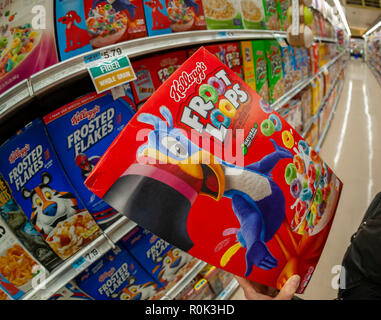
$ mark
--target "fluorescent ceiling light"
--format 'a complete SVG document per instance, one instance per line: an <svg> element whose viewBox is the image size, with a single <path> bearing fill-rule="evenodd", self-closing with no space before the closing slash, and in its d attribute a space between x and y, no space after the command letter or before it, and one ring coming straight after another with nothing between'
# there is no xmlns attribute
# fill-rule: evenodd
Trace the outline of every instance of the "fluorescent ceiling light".
<svg viewBox="0 0 381 320"><path fill-rule="evenodd" d="M363 35L366 36L370 34L374 31L379 27L381 26L381 21L380 21L370 29Z"/></svg>
<svg viewBox="0 0 381 320"><path fill-rule="evenodd" d="M334 3L337 9L340 16L341 20L343 23L350 37L351 34L350 29L347 22L342 6L339 0L333 0Z"/></svg>

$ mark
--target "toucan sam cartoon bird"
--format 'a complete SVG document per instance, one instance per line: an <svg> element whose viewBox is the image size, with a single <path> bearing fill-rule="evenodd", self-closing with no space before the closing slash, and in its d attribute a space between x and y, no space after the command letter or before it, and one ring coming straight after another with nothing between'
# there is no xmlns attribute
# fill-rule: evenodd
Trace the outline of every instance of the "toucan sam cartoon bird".
<svg viewBox="0 0 381 320"><path fill-rule="evenodd" d="M209 196L218 202L223 196L231 199L233 210L240 224L237 236L239 248L236 246L225 255L225 262L241 247L246 250L246 276L250 275L254 265L265 270L271 269L277 266L277 260L271 253L266 244L273 237L285 218L285 200L282 190L271 178L271 172L280 159L293 158L292 153L286 149L277 145L275 141L271 140L275 150L258 161L244 167L237 167L216 158L190 141L181 129L173 127L172 115L167 107L163 106L159 110L165 121L154 115L143 113L138 116L138 121L151 125L155 128L148 134L148 142L140 147L137 152L137 159L111 187L105 195L103 199L115 208L139 224L181 249L188 251L194 246L187 232L187 219L191 206L199 194Z"/></svg>

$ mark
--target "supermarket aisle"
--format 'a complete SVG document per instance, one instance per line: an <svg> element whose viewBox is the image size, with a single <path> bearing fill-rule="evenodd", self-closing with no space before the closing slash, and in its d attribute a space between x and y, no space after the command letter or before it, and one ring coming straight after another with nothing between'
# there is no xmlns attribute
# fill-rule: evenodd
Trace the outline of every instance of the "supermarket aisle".
<svg viewBox="0 0 381 320"><path fill-rule="evenodd" d="M343 181L344 185L343 192L329 238L320 261L303 298L308 299L331 299L336 297L336 290L332 288L331 282L338 273L335 265L340 265L351 236L357 228L367 207L377 192L381 191L381 168L380 164L381 154L381 89L377 81L366 64L360 60L351 60L346 68L345 83L334 118L320 152L322 157Z"/></svg>
<svg viewBox="0 0 381 320"><path fill-rule="evenodd" d="M332 287L332 282L337 284L338 266L340 265L351 236L357 228L367 207L377 192L381 191L381 167L380 163L381 155L381 91L378 83L366 64L359 60L351 60L346 69L345 81L343 89L335 115L320 152L321 156L343 181L344 185L341 200L339 204L334 222L325 248L316 270L306 291L300 297L304 299L334 299L338 291ZM231 299L244 299L243 291L239 289Z"/></svg>

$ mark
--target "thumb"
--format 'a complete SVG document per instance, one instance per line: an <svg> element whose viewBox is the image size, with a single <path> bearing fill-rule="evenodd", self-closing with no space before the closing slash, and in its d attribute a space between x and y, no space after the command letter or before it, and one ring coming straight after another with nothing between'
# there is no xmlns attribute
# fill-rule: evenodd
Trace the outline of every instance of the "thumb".
<svg viewBox="0 0 381 320"><path fill-rule="evenodd" d="M293 296L298 288L300 283L300 276L298 275L293 275L293 276L289 278L283 287L280 291L278 295L273 299L275 300L291 300Z"/></svg>

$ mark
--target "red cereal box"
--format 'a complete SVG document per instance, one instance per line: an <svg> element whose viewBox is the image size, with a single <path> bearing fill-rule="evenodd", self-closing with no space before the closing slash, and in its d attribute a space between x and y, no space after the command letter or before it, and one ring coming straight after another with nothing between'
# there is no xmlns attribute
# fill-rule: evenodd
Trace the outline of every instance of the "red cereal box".
<svg viewBox="0 0 381 320"><path fill-rule="evenodd" d="M137 79L132 83L132 87L135 103L138 104L144 101L150 97L156 89L158 89L163 82L169 78L169 77L187 58L185 51L176 51L164 54L158 54L151 57L137 60L132 63Z"/></svg>
<svg viewBox="0 0 381 320"><path fill-rule="evenodd" d="M203 8L201 0L166 0L166 3L168 16L171 22L171 26L172 32L181 32L193 30L206 30L206 22Z"/></svg>
<svg viewBox="0 0 381 320"><path fill-rule="evenodd" d="M106 152L85 183L89 189L129 218L175 246L208 263L234 274L272 287L281 288L291 275L298 274L303 278L297 293L303 292L316 266L327 238L341 193L342 183L320 157L285 120L267 104L241 79L205 48L201 48L168 78L135 115Z"/></svg>

